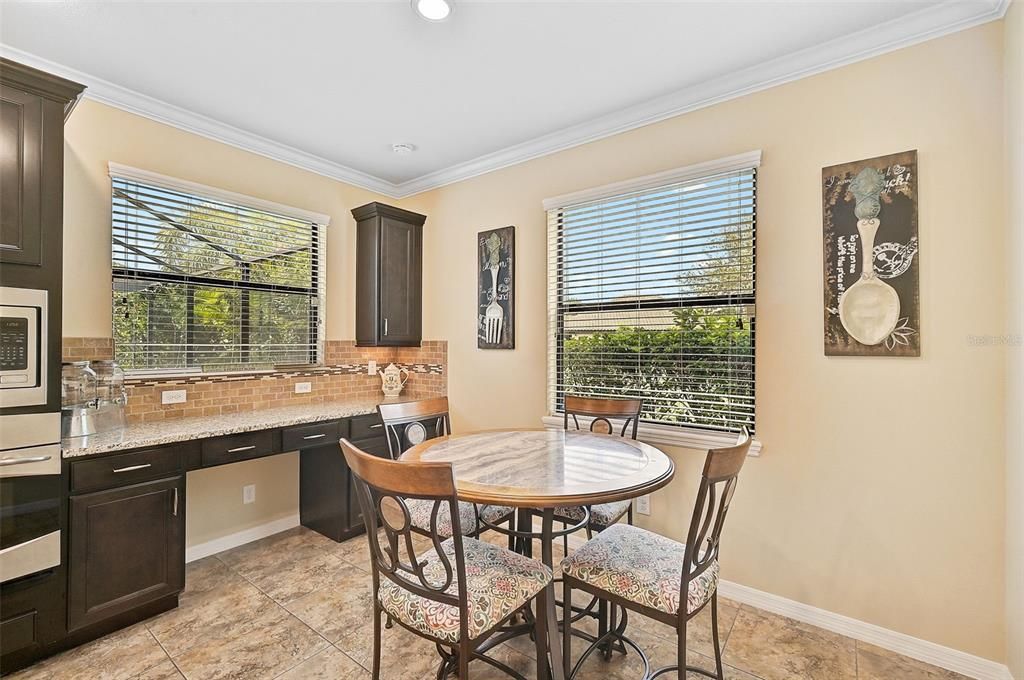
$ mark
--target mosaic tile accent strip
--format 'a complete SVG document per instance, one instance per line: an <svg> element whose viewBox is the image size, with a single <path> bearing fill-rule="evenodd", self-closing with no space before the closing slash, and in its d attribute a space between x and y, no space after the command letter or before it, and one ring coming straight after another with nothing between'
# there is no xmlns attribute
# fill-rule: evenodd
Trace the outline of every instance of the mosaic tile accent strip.
<svg viewBox="0 0 1024 680"><path fill-rule="evenodd" d="M382 395L380 377L366 374L368 361L375 360L381 369L390 363L406 368L410 374L403 396L416 399L447 394L447 341L425 341L420 348L374 348L356 347L354 341L327 341L325 348L326 366L251 372L165 376L136 376L125 381L129 394L127 413L130 424L194 416L216 416L289 406L318 405L345 399L376 399ZM113 358L113 346L111 338L64 338L63 354L77 360ZM186 403L161 405L161 392L166 389L186 389ZM296 382L311 382L310 393L296 394L294 389Z"/></svg>

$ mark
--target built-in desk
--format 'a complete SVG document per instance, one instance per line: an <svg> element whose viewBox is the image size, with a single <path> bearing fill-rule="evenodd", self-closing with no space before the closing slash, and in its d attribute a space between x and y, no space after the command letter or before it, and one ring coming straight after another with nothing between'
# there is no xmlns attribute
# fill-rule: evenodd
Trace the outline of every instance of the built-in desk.
<svg viewBox="0 0 1024 680"><path fill-rule="evenodd" d="M186 472L295 451L300 451L300 523L339 542L363 531L362 519L352 486L352 476L336 443L345 437L366 451L387 456L387 445L375 402L335 402L219 416L134 424L119 432L66 441L63 449L68 535L65 564L68 572L66 646L102 635L175 606L184 587Z"/></svg>

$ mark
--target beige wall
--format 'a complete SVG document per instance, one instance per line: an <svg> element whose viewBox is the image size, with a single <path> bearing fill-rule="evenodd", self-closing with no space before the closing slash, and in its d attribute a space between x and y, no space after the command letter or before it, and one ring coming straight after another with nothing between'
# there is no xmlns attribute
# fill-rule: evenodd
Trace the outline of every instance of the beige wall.
<svg viewBox="0 0 1024 680"><path fill-rule="evenodd" d="M759 183L758 435L765 447L762 458L749 460L731 518L723 569L727 579L989 658L1005 660L1005 425L1003 390L1007 347L970 345L967 336L1001 336L1006 330L1005 257L1002 158L1003 25L994 23L473 179L395 203L426 214L424 337L449 340L449 385L456 429L539 424L545 405L546 309L544 197L759 148L765 152ZM64 335L90 337L109 335L109 160L329 214L327 338L352 338L354 225L348 209L377 197L367 192L86 100L67 123ZM820 170L823 166L913 148L919 149L923 352L920 359L827 358L822 355ZM295 513L297 457L288 455L189 475L189 546ZM509 224L518 227L517 350L508 352L475 349L475 232ZM699 452L671 450L680 470L676 482L655 497L649 526L681 538L701 460ZM241 506L241 486L257 483L257 504ZM858 100L870 92L872 105Z"/></svg>
<svg viewBox="0 0 1024 680"><path fill-rule="evenodd" d="M355 224L349 210L371 200L387 200L369 192L95 102L84 100L74 111L65 128L65 195L63 336L68 337L109 337L111 333L110 270L110 186L107 163L111 161L329 215L332 221L327 231L327 296L326 339L351 340L354 336L354 266ZM298 513L298 456L286 455L189 474L187 541L189 547ZM242 505L242 486L257 483L257 503ZM418 204L414 199L400 204L416 211Z"/></svg>
<svg viewBox="0 0 1024 680"><path fill-rule="evenodd" d="M545 411L546 237L542 198L756 149L765 152L759 176L758 254L757 427L765 452L746 467L727 530L723 570L726 579L995 660L1005 660L1004 577L1004 347L972 347L968 335L1002 335L1005 325L1002 135L1003 97L1002 24L994 23L432 191L426 242L426 335L448 339L454 427L537 426ZM909 149L919 149L922 334L920 359L826 358L822 348L822 228L820 173L823 166ZM517 227L517 350L480 352L474 345L475 232L511 224ZM680 473L654 500L650 526L682 539L701 459L698 452L674 450Z"/></svg>
<svg viewBox="0 0 1024 680"><path fill-rule="evenodd" d="M1005 19L1006 65L1008 192L1009 255L1008 270L1010 298L1007 334L1011 339L1008 356L1007 443L1007 618L1008 660L1013 677L1024 680L1024 194L1024 76L1024 4L1019 0L1012 4Z"/></svg>

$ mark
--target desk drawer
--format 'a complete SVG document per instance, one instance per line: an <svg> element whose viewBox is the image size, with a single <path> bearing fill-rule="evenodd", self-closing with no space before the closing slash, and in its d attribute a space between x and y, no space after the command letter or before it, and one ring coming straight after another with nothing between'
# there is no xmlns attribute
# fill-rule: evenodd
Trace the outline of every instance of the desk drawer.
<svg viewBox="0 0 1024 680"><path fill-rule="evenodd" d="M350 434L349 439L355 441L364 439L384 437L384 427L378 413L373 413L352 417L350 423Z"/></svg>
<svg viewBox="0 0 1024 680"><path fill-rule="evenodd" d="M144 481L156 479L180 472L182 467L180 447L163 447L135 451L128 453L74 462L71 463L71 493L78 493L128 485Z"/></svg>
<svg viewBox="0 0 1024 680"><path fill-rule="evenodd" d="M287 427L282 430L282 450L287 451L297 450L330 444L337 444L338 440L347 433L347 428L339 427L344 424L336 420L306 425Z"/></svg>
<svg viewBox="0 0 1024 680"><path fill-rule="evenodd" d="M265 456L274 453L274 442L273 431L267 431L242 433L207 439L202 442L202 463L205 467Z"/></svg>

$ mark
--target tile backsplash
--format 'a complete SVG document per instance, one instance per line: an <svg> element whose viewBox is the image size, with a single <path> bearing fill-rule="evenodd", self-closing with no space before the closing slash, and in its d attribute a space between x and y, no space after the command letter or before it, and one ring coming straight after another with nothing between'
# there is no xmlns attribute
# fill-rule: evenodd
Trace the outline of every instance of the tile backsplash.
<svg viewBox="0 0 1024 680"><path fill-rule="evenodd" d="M447 394L447 341L424 341L420 347L386 348L356 347L354 341L326 341L324 366L284 370L198 375L129 377L126 381L128 392L128 421L141 422L192 416L212 416L284 406L315 404L346 399L369 400L382 397L380 376L367 375L367 363L373 359L381 369L391 362L411 371L403 395L416 399ZM113 345L111 338L63 338L63 361L112 359ZM186 391L186 402L178 404L161 405L161 392L170 389ZM311 382L311 392L295 394L295 383Z"/></svg>

